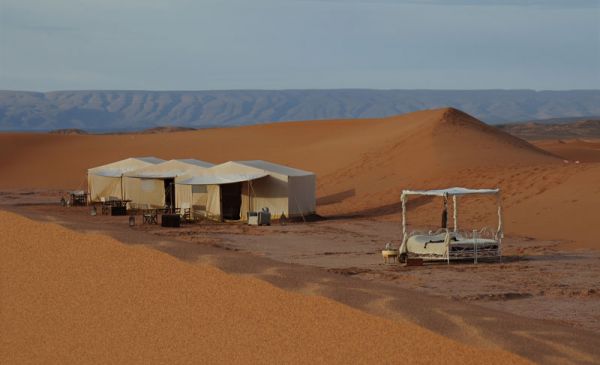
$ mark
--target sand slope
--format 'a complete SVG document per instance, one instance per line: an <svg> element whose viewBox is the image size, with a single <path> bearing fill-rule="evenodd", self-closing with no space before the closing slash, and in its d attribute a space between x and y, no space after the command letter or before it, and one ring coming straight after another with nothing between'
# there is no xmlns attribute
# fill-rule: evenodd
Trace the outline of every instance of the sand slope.
<svg viewBox="0 0 600 365"><path fill-rule="evenodd" d="M155 155L164 159L192 157L218 163L234 159L264 159L312 170L322 177L338 170L352 168L368 159L372 165L382 162L394 162L383 167L400 167L399 173L414 171L410 175L417 175L437 167L452 169L464 165L507 164L518 160L522 163L535 163L549 161L550 157L526 142L494 129L455 109L439 109L380 119L295 122L161 134L85 135L21 134L13 133L0 134L0 166L4 173L0 182L0 187L55 187L76 186L84 180L88 168L131 156Z"/></svg>
<svg viewBox="0 0 600 365"><path fill-rule="evenodd" d="M238 362L267 363L362 363L366 362L455 363L467 364L490 363L502 364L525 363L521 358L503 351L470 348L406 322L392 322L363 313L327 299L289 293L257 280L229 275L211 267L188 265L165 254L144 248L126 247L105 236L80 234L55 225L39 223L5 212L0 212L0 282L1 286L0 339L0 363L176 363L181 362L224 363Z"/></svg>
<svg viewBox="0 0 600 365"><path fill-rule="evenodd" d="M600 162L600 139L562 139L558 140L554 139L555 140L542 140L533 142L535 145L556 155L572 161L589 162Z"/></svg>
<svg viewBox="0 0 600 365"><path fill-rule="evenodd" d="M132 156L154 155L165 159L192 157L218 163L233 159L265 159L317 172L318 213L327 216L357 214L398 219L400 191L407 188L419 189L455 186L480 187L500 187L503 191L503 201L506 208L506 232L535 237L556 233L555 239L574 240L579 247L600 248L590 228L596 220L587 208L600 204L600 192L595 184L600 178L600 163L588 163L580 165L565 164L558 150L546 151L497 129L488 126L468 115L452 108L443 108L378 119L293 122L234 128L216 129L160 134L98 135L0 134L0 188L85 188L86 168ZM483 221L490 226L495 223L486 215L465 213L465 223ZM578 197L556 196L575 192Z"/></svg>

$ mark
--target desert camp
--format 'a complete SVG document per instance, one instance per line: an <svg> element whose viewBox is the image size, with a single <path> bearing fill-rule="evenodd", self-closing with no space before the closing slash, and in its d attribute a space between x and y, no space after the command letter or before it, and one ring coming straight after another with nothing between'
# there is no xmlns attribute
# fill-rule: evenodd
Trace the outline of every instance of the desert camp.
<svg viewBox="0 0 600 365"><path fill-rule="evenodd" d="M600 0L276 0L40 1L0 0L0 365L175 364L297 364L600 365L600 241L597 230L600 212Z"/></svg>
<svg viewBox="0 0 600 365"><path fill-rule="evenodd" d="M316 181L314 173L282 165L260 160L244 161L231 161L217 165L194 159L180 159L165 161L153 159L156 163L134 168L132 163L127 165L121 161L111 164L89 169L88 174L90 203L97 203L125 205L130 211L158 209L171 213L177 211L188 220L202 217L216 220L239 221L247 221L249 212L260 211L271 212L278 217L289 218L310 216L316 212ZM103 186L108 184L103 179L112 178L110 188ZM143 159L131 158L123 161L143 161ZM102 191L98 186L104 187Z"/></svg>

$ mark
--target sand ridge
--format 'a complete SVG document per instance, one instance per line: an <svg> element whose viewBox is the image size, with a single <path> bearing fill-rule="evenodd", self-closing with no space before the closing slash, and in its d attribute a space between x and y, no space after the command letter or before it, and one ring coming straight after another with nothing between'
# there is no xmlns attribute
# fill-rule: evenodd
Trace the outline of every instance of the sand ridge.
<svg viewBox="0 0 600 365"><path fill-rule="evenodd" d="M555 139L534 141L533 143L537 146L543 149L551 152L568 160L575 161L579 161L583 163L588 162L600 162L600 139L594 138L596 139Z"/></svg>
<svg viewBox="0 0 600 365"><path fill-rule="evenodd" d="M165 362L174 363L196 361L215 363L248 362L258 363L363 362L462 363L526 363L523 359L503 351L467 347L407 322L390 321L369 315L324 298L290 293L255 279L229 275L209 266L193 266L147 248L125 247L107 236L77 233L53 224L35 222L11 213L0 212L0 223L3 234L0 238L1 330L1 363L43 362L48 363L130 363Z"/></svg>

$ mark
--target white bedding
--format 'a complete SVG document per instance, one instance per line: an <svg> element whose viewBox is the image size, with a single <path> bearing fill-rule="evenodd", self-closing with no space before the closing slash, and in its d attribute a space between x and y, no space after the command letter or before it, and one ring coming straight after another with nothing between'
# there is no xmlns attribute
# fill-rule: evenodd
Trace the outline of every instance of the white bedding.
<svg viewBox="0 0 600 365"><path fill-rule="evenodd" d="M444 256L447 252L446 234L444 233L434 235L430 235L426 234L422 235L414 235L408 238L405 249L400 251L422 255L437 255ZM451 248L452 247L456 247L473 248L476 242L478 249L479 249L493 245L495 245L499 242L493 239L478 238L477 240L470 238L465 238L452 233L449 234Z"/></svg>

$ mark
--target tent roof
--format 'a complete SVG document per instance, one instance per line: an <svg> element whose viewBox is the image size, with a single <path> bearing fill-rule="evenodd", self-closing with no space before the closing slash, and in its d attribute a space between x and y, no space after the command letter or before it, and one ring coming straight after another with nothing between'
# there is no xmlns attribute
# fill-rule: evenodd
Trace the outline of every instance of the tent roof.
<svg viewBox="0 0 600 365"><path fill-rule="evenodd" d="M303 176L314 175L314 173L307 171L289 167L287 166L270 162L261 160L248 160L244 161L230 161L232 162L250 167L284 175L291 176Z"/></svg>
<svg viewBox="0 0 600 365"><path fill-rule="evenodd" d="M99 176L112 177L121 177L124 173L147 166L150 166L164 162L164 160L154 157L133 157L118 161L96 167L88 169L88 173Z"/></svg>
<svg viewBox="0 0 600 365"><path fill-rule="evenodd" d="M417 195L440 196L448 195L453 196L458 195L481 194L496 194L500 192L500 189L471 189L459 187L455 187L451 188L432 190L403 190L402 195Z"/></svg>
<svg viewBox="0 0 600 365"><path fill-rule="evenodd" d="M189 164L194 165L199 167L208 168L209 168L215 165L213 164L205 161L194 159L179 159L175 160L178 161Z"/></svg>
<svg viewBox="0 0 600 365"><path fill-rule="evenodd" d="M241 182L259 179L269 175L266 173L252 173L250 174L210 174L194 176L190 178L177 182L177 184L188 185L216 185L232 183Z"/></svg>
<svg viewBox="0 0 600 365"><path fill-rule="evenodd" d="M164 160L159 158L153 157L149 156L151 157L135 157L133 158L147 163L153 164L156 164L161 163L166 161Z"/></svg>
<svg viewBox="0 0 600 365"><path fill-rule="evenodd" d="M184 159L180 160L171 160L154 165L144 167L125 173L124 175L129 177L146 178L173 178L179 176L184 175L192 170L200 168L208 168L214 165L207 162L193 159Z"/></svg>

